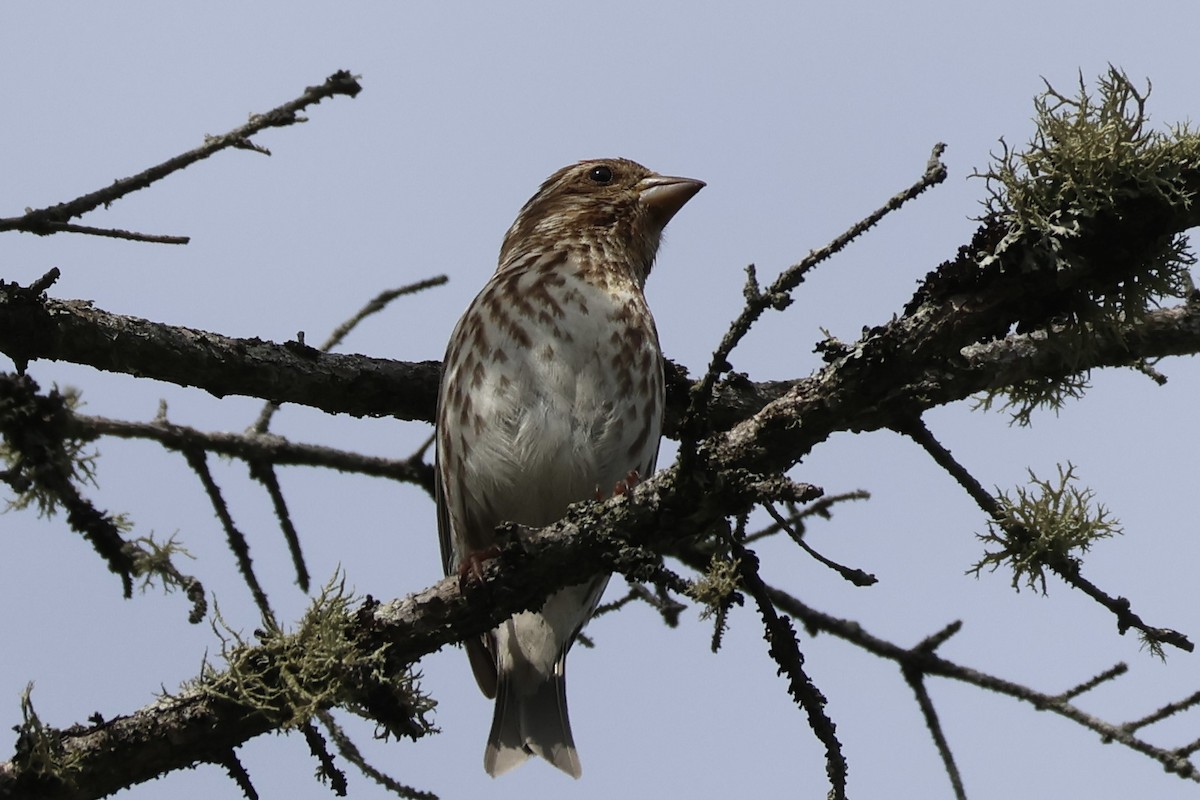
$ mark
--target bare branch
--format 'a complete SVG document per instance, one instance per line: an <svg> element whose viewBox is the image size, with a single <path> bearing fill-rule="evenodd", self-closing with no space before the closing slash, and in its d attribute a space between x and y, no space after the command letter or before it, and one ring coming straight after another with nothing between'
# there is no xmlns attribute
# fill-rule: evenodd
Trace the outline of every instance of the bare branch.
<svg viewBox="0 0 1200 800"><path fill-rule="evenodd" d="M356 416L390 416L432 422L441 362L402 362L357 355L324 354L300 344L237 338L105 312L86 302L30 296L30 290L4 283L0 288L0 349L20 364L37 358L64 361L201 388L218 397L233 394L268 398ZM723 381L711 409L711 430L727 430L772 403L810 417L819 428L793 429L800 456L835 429L872 430L888 426L895 406L902 406L905 414L966 398L987 388L1014 384L1034 376L1063 377L1098 367L1127 365L1131 360L1200 352L1200 306L1186 304L1153 312L1139 325L1122 334L1099 339L1096 347L1072 363L1042 332L1019 334L962 348L951 365L939 362L911 375L899 376L882 365L859 365L857 354L808 379L755 383L748 380ZM667 431L677 436L691 385L684 370L669 364ZM837 414L817 413L823 397L837 404ZM878 396L887 394L891 406L879 406ZM762 425L774 425L774 414L759 420ZM119 353L111 345L117 336L123 341ZM906 347L902 337L891 346Z"/></svg>
<svg viewBox="0 0 1200 800"><path fill-rule="evenodd" d="M867 632L859 623L834 617L813 609L794 597L778 589L769 588L772 601L783 611L797 618L812 632L826 632L845 640L866 651L895 662L903 668L911 669L924 676L935 675L966 683L1028 703L1037 709L1053 712L1099 734L1106 741L1115 741L1147 756L1161 764L1165 770L1188 780L1200 783L1200 772L1187 758L1176 751L1157 746L1135 736L1122 725L1105 722L1085 712L1060 695L1049 694L949 661L922 647L906 648L879 638Z"/></svg>
<svg viewBox="0 0 1200 800"><path fill-rule="evenodd" d="M227 148L258 149L250 143L250 137L268 128L287 126L304 120L298 112L326 98L338 95L353 97L361 91L361 86L349 72L339 70L319 86L307 87L301 96L263 114L252 115L248 123L219 136L207 136L203 145L150 168L133 176L115 181L110 185L67 202L44 208L28 211L20 217L0 218L0 232L14 230L46 235L61 231L98 234L111 236L122 232L68 225L69 221L104 205L108 205L131 193L147 187L171 174ZM140 234L130 234L121 238L145 237ZM142 238L146 242L156 239Z"/></svg>
<svg viewBox="0 0 1200 800"><path fill-rule="evenodd" d="M1200 690L1179 701L1169 703L1149 714L1137 720L1131 721L1122 725L1122 729L1131 733L1149 725L1153 724L1176 714L1194 707L1200 703Z"/></svg>
<svg viewBox="0 0 1200 800"><path fill-rule="evenodd" d="M279 344L256 339L240 339L188 328L172 326L105 312L84 301L64 301L29 296L28 291L7 283L0 287L0 348L20 365L38 358L90 365L99 369L159 379L182 386L194 386L219 397L236 394L303 404L333 413L346 413L356 416L393 416L403 419L432 420L441 363L434 361L406 363L358 355L325 354L297 342Z"/></svg>
<svg viewBox="0 0 1200 800"><path fill-rule="evenodd" d="M1128 672L1128 667L1125 663L1121 662L1091 678L1057 695L1057 699L1068 701Z"/></svg>
<svg viewBox="0 0 1200 800"><path fill-rule="evenodd" d="M401 297L418 293L436 287L445 285L449 279L445 274L424 279L401 287L380 292L351 317L337 327L319 349L328 352L339 346L354 328L368 317L383 310L393 301Z"/></svg>
<svg viewBox="0 0 1200 800"><path fill-rule="evenodd" d="M873 585L877 582L877 577L860 569L847 567L831 560L821 554L809 545L790 523L775 508L773 504L767 503L762 506L775 521L779 528L788 533L793 542L820 563L829 568L854 585L862 587Z"/></svg>
<svg viewBox="0 0 1200 800"><path fill-rule="evenodd" d="M416 484L432 490L432 469L418 458L399 460L380 458L318 445L293 442L274 434L207 432L188 426L176 424L160 418L150 423L132 422L82 414L72 413L67 422L68 429L72 435L89 440L102 436L155 441L172 450L181 451L188 448L198 448L208 452L240 459L249 463L267 463L277 466L313 466Z"/></svg>

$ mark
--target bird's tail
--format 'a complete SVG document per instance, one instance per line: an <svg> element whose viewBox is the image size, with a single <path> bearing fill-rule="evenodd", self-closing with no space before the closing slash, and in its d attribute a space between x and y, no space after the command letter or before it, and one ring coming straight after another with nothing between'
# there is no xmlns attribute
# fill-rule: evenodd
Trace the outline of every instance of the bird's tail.
<svg viewBox="0 0 1200 800"><path fill-rule="evenodd" d="M532 755L538 755L574 778L580 778L581 767L571 732L566 703L564 659L560 659L551 676L523 682L519 677L501 674L499 681L493 721L484 757L485 770L494 777L499 776L521 764Z"/></svg>

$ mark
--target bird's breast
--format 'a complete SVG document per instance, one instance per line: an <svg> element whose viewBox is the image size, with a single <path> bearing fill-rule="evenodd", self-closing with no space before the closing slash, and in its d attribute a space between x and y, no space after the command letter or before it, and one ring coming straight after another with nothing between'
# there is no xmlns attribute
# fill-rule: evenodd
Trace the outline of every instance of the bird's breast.
<svg viewBox="0 0 1200 800"><path fill-rule="evenodd" d="M645 475L651 470L660 435L663 404L662 360L653 320L639 288L631 284L600 285L573 271L563 268L496 276L473 305L481 318L479 332L466 337L476 342L474 358L458 358L452 380L470 387L469 441L464 441L464 477L498 521L510 520L529 525L546 525L561 517L570 503L610 492L633 469Z"/></svg>

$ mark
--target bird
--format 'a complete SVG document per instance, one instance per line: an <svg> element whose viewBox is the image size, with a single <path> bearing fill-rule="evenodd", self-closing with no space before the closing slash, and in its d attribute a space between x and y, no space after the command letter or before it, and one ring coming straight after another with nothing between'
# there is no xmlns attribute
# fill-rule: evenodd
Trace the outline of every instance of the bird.
<svg viewBox="0 0 1200 800"><path fill-rule="evenodd" d="M623 157L582 161L555 171L521 209L503 239L496 270L459 319L446 349L436 411L435 492L443 573L465 580L480 573L479 562L498 553L495 527L507 521L535 530L562 519L571 503L621 494L652 473L657 458L664 406L663 360L656 328L643 292L667 223L706 184L701 180L661 175ZM483 762L488 775L499 776L537 755L576 779L582 771L568 719L564 661L573 642L596 608L609 578L604 575L554 592L538 610L519 612L482 637L463 642L479 689L496 703Z"/></svg>

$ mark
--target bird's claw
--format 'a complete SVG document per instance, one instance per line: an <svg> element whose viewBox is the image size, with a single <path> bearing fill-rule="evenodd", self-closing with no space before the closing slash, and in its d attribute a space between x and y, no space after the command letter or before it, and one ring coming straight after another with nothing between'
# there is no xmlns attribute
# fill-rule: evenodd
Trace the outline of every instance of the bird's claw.
<svg viewBox="0 0 1200 800"><path fill-rule="evenodd" d="M624 479L616 483L613 492L613 496L621 496L631 494L633 490L640 482L640 474L638 470L634 469L629 471Z"/></svg>
<svg viewBox="0 0 1200 800"><path fill-rule="evenodd" d="M613 497L625 496L631 494L633 490L641 481L639 470L633 469L628 472L624 479L617 481L610 494L604 494L598 486L595 491L595 500L600 501Z"/></svg>
<svg viewBox="0 0 1200 800"><path fill-rule="evenodd" d="M458 573L460 592L465 590L472 582L477 584L482 582L485 563L500 554L500 548L497 544L487 548L468 553L459 564Z"/></svg>

